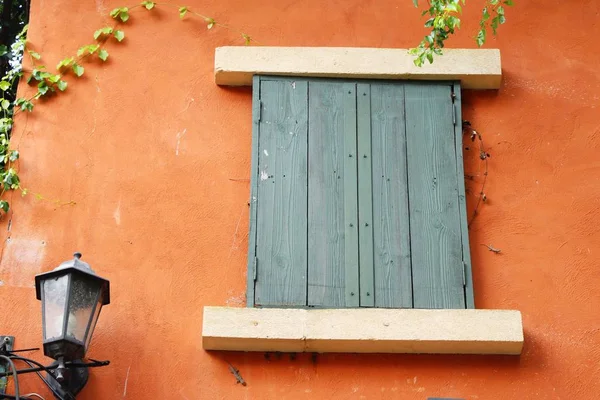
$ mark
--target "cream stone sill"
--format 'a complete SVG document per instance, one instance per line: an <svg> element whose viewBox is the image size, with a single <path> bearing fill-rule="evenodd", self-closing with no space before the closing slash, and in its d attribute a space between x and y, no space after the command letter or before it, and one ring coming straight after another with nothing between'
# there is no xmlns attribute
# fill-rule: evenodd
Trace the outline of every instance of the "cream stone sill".
<svg viewBox="0 0 600 400"><path fill-rule="evenodd" d="M488 354L500 354L517 355L521 353L524 339L521 312L511 310L432 310L410 309L292 309L204 307L202 342L205 350L309 352L384 353Z"/></svg>
<svg viewBox="0 0 600 400"><path fill-rule="evenodd" d="M417 67L413 64L413 58L406 49L357 48L289 47L230 46L217 48L215 54L215 80L218 85L240 86L252 85L252 76L257 74L288 76L344 78L360 79L457 80L461 81L462 87L468 89L498 89L501 84L501 64L500 51L496 49L445 49L443 56L436 57L435 63Z"/></svg>

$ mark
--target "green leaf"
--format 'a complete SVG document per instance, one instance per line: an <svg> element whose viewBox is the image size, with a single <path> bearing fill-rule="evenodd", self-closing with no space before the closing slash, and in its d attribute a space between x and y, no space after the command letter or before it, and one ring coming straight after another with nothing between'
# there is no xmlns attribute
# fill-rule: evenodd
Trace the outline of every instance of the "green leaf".
<svg viewBox="0 0 600 400"><path fill-rule="evenodd" d="M251 37L249 35L242 33L242 36L245 42L245 45L249 45L251 42Z"/></svg>
<svg viewBox="0 0 600 400"><path fill-rule="evenodd" d="M446 6L446 10L452 12L458 12L458 8L457 5L453 4L449 4Z"/></svg>
<svg viewBox="0 0 600 400"><path fill-rule="evenodd" d="M28 50L28 52L34 59L39 60L41 57L42 56L38 53L32 50Z"/></svg>
<svg viewBox="0 0 600 400"><path fill-rule="evenodd" d="M416 7L418 7L418 0L413 0L413 5Z"/></svg>
<svg viewBox="0 0 600 400"><path fill-rule="evenodd" d="M0 45L0 56L3 56L7 54L8 53L8 49L6 45Z"/></svg>
<svg viewBox="0 0 600 400"><path fill-rule="evenodd" d="M42 67L42 66L33 69L31 77L37 81L41 81L51 76L52 74L42 70L41 71Z"/></svg>
<svg viewBox="0 0 600 400"><path fill-rule="evenodd" d="M486 37L486 33L485 29L481 29L478 33L478 34L476 38L477 45L480 47L485 43Z"/></svg>
<svg viewBox="0 0 600 400"><path fill-rule="evenodd" d="M94 39L96 39L97 40L100 36L104 35L108 35L112 33L113 32L113 28L111 27L105 27L95 31L94 35Z"/></svg>
<svg viewBox="0 0 600 400"><path fill-rule="evenodd" d="M101 49L98 54L98 56L102 61L106 61L109 55L109 54L105 49Z"/></svg>
<svg viewBox="0 0 600 400"><path fill-rule="evenodd" d="M66 81L60 80L57 84L58 89L61 91L65 91L68 85L68 83Z"/></svg>
<svg viewBox="0 0 600 400"><path fill-rule="evenodd" d="M73 72L77 75L75 76L81 77L84 73L84 67L76 63L72 65Z"/></svg>
<svg viewBox="0 0 600 400"><path fill-rule="evenodd" d="M126 7L122 7L120 8L116 8L111 11L110 16L115 19L120 18L122 22L126 22L129 18L129 9Z"/></svg>
<svg viewBox="0 0 600 400"><path fill-rule="evenodd" d="M82 47L78 49L77 54L80 58L82 56L86 53L91 54L95 53L99 48L101 46L98 44L92 44L90 45L82 46Z"/></svg>
<svg viewBox="0 0 600 400"><path fill-rule="evenodd" d="M20 33L16 36L19 38L23 37L26 33L27 33L29 24L26 24L22 29Z"/></svg>
<svg viewBox="0 0 600 400"><path fill-rule="evenodd" d="M21 110L23 111L27 111L31 112L33 109L33 103L32 103L28 100L24 98L18 98L15 103L16 106L20 106Z"/></svg>
<svg viewBox="0 0 600 400"><path fill-rule="evenodd" d="M15 162L19 157L19 152L16 150L14 150L10 152L9 159L11 162Z"/></svg>
<svg viewBox="0 0 600 400"><path fill-rule="evenodd" d="M5 110L7 110L10 106L10 101L5 99L3 99L0 104L1 104L1 108Z"/></svg>
<svg viewBox="0 0 600 400"><path fill-rule="evenodd" d="M125 33L123 31L119 30L118 30L114 32L114 36L120 43L125 37Z"/></svg>
<svg viewBox="0 0 600 400"><path fill-rule="evenodd" d="M205 18L205 22L207 23L207 29L209 29L209 30L213 28L216 22L213 18Z"/></svg>
<svg viewBox="0 0 600 400"><path fill-rule="evenodd" d="M499 20L500 16L495 16L497 17L492 18L491 24L490 25L492 29L494 35L496 35L498 24L499 26Z"/></svg>
<svg viewBox="0 0 600 400"><path fill-rule="evenodd" d="M61 78L61 76L59 75L52 75L46 79L52 83L57 83Z"/></svg>
<svg viewBox="0 0 600 400"><path fill-rule="evenodd" d="M509 6L513 6L514 4L513 0L505 0L504 3L505 5Z"/></svg>
<svg viewBox="0 0 600 400"><path fill-rule="evenodd" d="M0 200L0 209L2 209L5 213L9 211L9 204L8 202L4 200Z"/></svg>
<svg viewBox="0 0 600 400"><path fill-rule="evenodd" d="M483 11L482 22L483 22L487 21L490 17L489 11L488 10L486 6L484 9L483 7Z"/></svg>
<svg viewBox="0 0 600 400"><path fill-rule="evenodd" d="M431 65L433 62L433 53L429 52L426 55L429 62Z"/></svg>
<svg viewBox="0 0 600 400"><path fill-rule="evenodd" d="M56 69L59 70L62 68L71 66L73 64L74 60L73 56L62 60L57 64Z"/></svg>
<svg viewBox="0 0 600 400"><path fill-rule="evenodd" d="M188 8L186 7L180 7L179 10L179 15L181 19L183 19L188 11Z"/></svg>
<svg viewBox="0 0 600 400"><path fill-rule="evenodd" d="M49 88L45 82L40 82L38 85L38 94L39 92L42 96L47 94L49 90Z"/></svg>
<svg viewBox="0 0 600 400"><path fill-rule="evenodd" d="M150 10L154 8L155 7L155 3L152 1L144 1L140 4L143 6L148 10Z"/></svg>
<svg viewBox="0 0 600 400"><path fill-rule="evenodd" d="M122 22L126 22L129 18L128 8L124 8L124 11L121 12L120 15L119 15Z"/></svg>
<svg viewBox="0 0 600 400"><path fill-rule="evenodd" d="M11 86L11 84L9 82L5 81L1 81L0 84L0 90L4 91L8 90Z"/></svg>

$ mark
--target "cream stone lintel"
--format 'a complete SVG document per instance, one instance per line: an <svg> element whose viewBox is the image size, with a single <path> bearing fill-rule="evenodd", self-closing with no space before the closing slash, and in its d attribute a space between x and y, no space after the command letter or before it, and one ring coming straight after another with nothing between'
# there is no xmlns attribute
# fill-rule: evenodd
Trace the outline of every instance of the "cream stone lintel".
<svg viewBox="0 0 600 400"><path fill-rule="evenodd" d="M473 310L369 309L296 309L204 307L202 342L205 350L304 352L383 353L483 354L498 354L517 355L521 353L524 339L521 312L512 310Z"/></svg>
<svg viewBox="0 0 600 400"><path fill-rule="evenodd" d="M290 47L228 46L217 48L215 54L215 80L218 85L237 86L252 85L252 76L256 74L285 76L403 80L460 80L464 89L498 89L501 84L501 64L500 51L496 49L444 49L444 56L438 56L433 63L418 67L413 64L413 58L406 49L311 47Z"/></svg>

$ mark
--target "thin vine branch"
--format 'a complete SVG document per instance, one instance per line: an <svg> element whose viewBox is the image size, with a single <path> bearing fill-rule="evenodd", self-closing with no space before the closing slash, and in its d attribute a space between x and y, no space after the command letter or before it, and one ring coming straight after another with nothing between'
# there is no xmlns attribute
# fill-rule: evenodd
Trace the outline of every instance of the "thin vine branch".
<svg viewBox="0 0 600 400"><path fill-rule="evenodd" d="M22 187L15 165L19 158L18 144L16 150L10 148L10 135L13 129L14 117L23 111L32 112L34 108L34 103L41 99L66 91L68 83L64 78L71 72L77 77L81 77L85 72L83 62L92 56L96 56L104 62L108 59L109 54L105 47L109 39L113 38L118 42L122 42L125 38L125 32L119 28L130 19L130 11L142 7L149 11L158 6L177 7L181 20L189 14L200 18L206 23L207 29L218 27L240 34L247 45L258 42L242 31L231 26L217 21L186 6L180 6L170 3L161 3L145 0L140 3L126 7L119 7L112 10L109 15L115 20L113 25L100 28L95 31L93 37L95 42L80 47L75 55L64 58L56 66L57 73L51 73L42 65L37 62L42 59L42 55L32 49L27 48L26 34L28 26L25 26L11 47L11 68L0 82L0 209L6 214L9 210L9 202L3 198L7 191L20 190L24 196L29 191ZM5 94L15 92L17 81L28 73L27 83L31 85L37 84L36 93L28 97L17 98L14 102L7 99ZM23 69L22 60L26 51L31 64L31 70ZM72 201L64 202L57 200L53 202L61 206L76 203ZM39 199L45 199L40 194L34 194ZM4 53L0 54L6 54L7 50L3 48Z"/></svg>
<svg viewBox="0 0 600 400"><path fill-rule="evenodd" d="M484 167L483 176L476 204L471 217L468 223L468 227L470 227L472 223L478 215L481 204L487 202L487 195L485 194L485 190L488 174L488 159L490 158L490 154L486 150L482 135L472 127L470 121L463 121L462 125L463 129L463 134L468 134L471 141L472 142L478 141L479 158L483 163ZM474 175L465 175L466 179L474 180Z"/></svg>

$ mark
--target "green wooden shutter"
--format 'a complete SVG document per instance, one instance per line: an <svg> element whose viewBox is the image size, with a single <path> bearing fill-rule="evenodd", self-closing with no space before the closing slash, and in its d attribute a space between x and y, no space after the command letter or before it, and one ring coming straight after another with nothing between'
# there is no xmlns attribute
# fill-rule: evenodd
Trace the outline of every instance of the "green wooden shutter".
<svg viewBox="0 0 600 400"><path fill-rule="evenodd" d="M460 126L460 84L421 82L359 82L300 78L256 77L254 81L254 123L248 290L248 304L260 306L449 308L473 307L462 160L462 133Z"/></svg>
<svg viewBox="0 0 600 400"><path fill-rule="evenodd" d="M418 308L466 308L465 298L463 253L458 186L463 183L463 177L458 178L454 125L456 118L452 102L452 86L447 84L419 84L407 83L405 87L405 96L410 234L413 284L413 307Z"/></svg>
<svg viewBox="0 0 600 400"><path fill-rule="evenodd" d="M255 304L263 306L306 306L307 258L307 115L308 85L306 81L277 80L261 80L259 85L260 97L258 129L258 147L254 156L258 158L256 174L253 178L256 186L256 229L255 235L256 257L252 262L256 271Z"/></svg>

